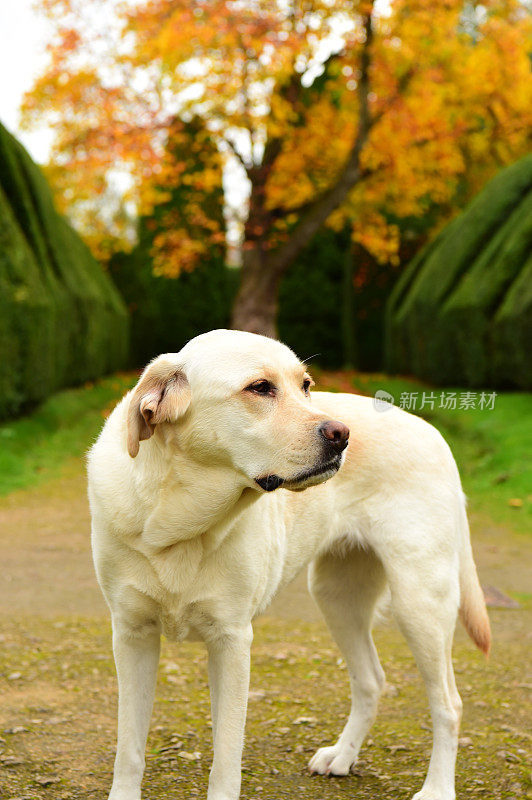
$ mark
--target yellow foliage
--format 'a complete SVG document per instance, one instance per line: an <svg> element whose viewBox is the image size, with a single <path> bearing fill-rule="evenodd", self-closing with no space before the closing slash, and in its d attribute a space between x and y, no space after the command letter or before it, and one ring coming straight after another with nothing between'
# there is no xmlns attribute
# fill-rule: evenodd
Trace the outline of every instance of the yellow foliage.
<svg viewBox="0 0 532 800"><path fill-rule="evenodd" d="M485 0L478 9L459 0L393 0L388 11L376 14L368 0L311 0L295 5L267 0L237 3L230 0L153 0L101 3L109 14L94 15L91 0L39 0L56 29L49 64L25 100L23 110L27 126L46 121L56 134L49 174L62 208L75 218L99 253L124 242L131 221L126 202L145 214L169 198L172 187L185 186L191 193L187 215L197 238L181 223L155 238L155 268L172 274L193 267L210 240L218 242L222 233L192 197L220 186L220 165L201 161L202 141L188 142L192 168L182 159L165 158L167 141L181 136L178 117L200 115L225 154L229 145L241 147L241 158L249 162L251 145L256 164L267 142L279 145L260 199L264 212L264 247L272 249L285 239L305 207L330 189L342 173L360 125L359 85L364 13L373 13L369 108L376 121L361 154L362 179L327 222L337 228L351 223L354 239L383 261L397 261L399 230L386 220L421 216L434 204L450 210L459 185L474 193L498 169L529 150L532 125L532 87L529 58L530 22L518 0ZM300 77L314 65L341 21L344 32L344 50L310 89L301 90Z"/></svg>

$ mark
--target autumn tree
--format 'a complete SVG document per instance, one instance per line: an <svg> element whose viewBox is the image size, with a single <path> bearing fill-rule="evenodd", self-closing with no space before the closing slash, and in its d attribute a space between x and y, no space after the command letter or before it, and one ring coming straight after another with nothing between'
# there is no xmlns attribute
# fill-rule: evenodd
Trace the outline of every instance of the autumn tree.
<svg viewBox="0 0 532 800"><path fill-rule="evenodd" d="M242 210L242 282L233 312L233 326L274 335L279 282L296 257L323 224L352 229L352 238L380 260L397 260L398 228L389 219L423 215L432 204L451 205L466 176L468 192L476 190L502 165L514 160L527 149L532 120L530 65L527 50L530 23L520 0L486 0L481 4L459 0L392 0L389 4L368 0L152 0L122 4L111 0L39 0L56 25L49 66L26 99L24 109L27 124L48 122L56 132L50 174L65 207L84 227L97 232L97 245L123 232L127 219L110 213L110 195L121 185L123 198L143 214L158 200L153 187L175 181L181 167L174 163L169 176L162 159L169 130L175 130L176 120L202 117L228 164L237 164L250 190L246 209ZM168 275L193 266L215 229L197 241L171 228L157 240ZM213 179L208 165L194 176L199 186Z"/></svg>
<svg viewBox="0 0 532 800"><path fill-rule="evenodd" d="M203 330L227 326L229 313L230 274L226 267L223 207L222 160L215 144L209 137L201 120L194 119L185 125L176 122L175 131L170 135L164 156L165 174L163 184L154 187L153 213L139 216L136 227L136 245L131 249L116 251L107 262L107 268L130 311L130 365L136 367L144 364L161 352L174 351ZM172 259L176 241L186 240L203 250L198 264L195 250L181 251L182 271L178 278L166 276L166 264ZM208 168L213 171L213 187L207 191L197 186L196 175ZM180 169L171 168L176 160ZM212 234L218 232L220 241Z"/></svg>

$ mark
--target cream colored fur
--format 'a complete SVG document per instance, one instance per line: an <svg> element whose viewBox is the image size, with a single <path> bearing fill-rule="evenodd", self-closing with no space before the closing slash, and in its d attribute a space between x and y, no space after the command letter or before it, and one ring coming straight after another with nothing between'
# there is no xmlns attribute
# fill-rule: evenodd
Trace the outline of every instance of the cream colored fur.
<svg viewBox="0 0 532 800"><path fill-rule="evenodd" d="M489 623L471 552L463 495L455 462L442 436L426 422L395 408L379 413L369 398L346 394L304 393L305 368L288 348L272 339L222 329L195 338L178 353L161 356L147 367L136 388L115 407L89 457L89 485L94 559L98 578L112 614L114 651L119 683L118 745L110 800L139 800L147 733L153 700L161 632L171 639L198 638L208 648L214 748L207 800L237 800L240 792L240 770L248 690L253 618L267 607L275 593L308 565L310 588L347 662L351 682L352 710L337 744L319 749L308 765L314 773L348 774L373 720L384 678L371 637L373 614L381 593L388 587L395 616L412 649L426 685L434 728L434 744L428 774L415 800L453 800L455 762L461 703L454 680L451 656L453 632L459 609L470 634L486 653L489 648ZM324 442L319 426L331 418L350 426L350 438L343 466L309 478L297 477L324 461ZM266 494L255 479L280 475L286 486ZM259 380L268 380L276 392L264 397L248 387Z"/></svg>

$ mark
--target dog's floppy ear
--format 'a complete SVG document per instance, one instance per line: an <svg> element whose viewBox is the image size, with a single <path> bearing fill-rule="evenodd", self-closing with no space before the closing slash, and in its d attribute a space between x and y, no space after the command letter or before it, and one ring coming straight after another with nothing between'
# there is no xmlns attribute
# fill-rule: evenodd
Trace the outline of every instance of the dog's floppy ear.
<svg viewBox="0 0 532 800"><path fill-rule="evenodd" d="M191 397L190 388L187 378L180 368L163 358L159 357L148 365L144 371L132 395L129 407L127 421L127 446L129 454L133 459L138 453L140 441L145 440L151 437L157 424L163 422L175 422L188 408Z"/></svg>

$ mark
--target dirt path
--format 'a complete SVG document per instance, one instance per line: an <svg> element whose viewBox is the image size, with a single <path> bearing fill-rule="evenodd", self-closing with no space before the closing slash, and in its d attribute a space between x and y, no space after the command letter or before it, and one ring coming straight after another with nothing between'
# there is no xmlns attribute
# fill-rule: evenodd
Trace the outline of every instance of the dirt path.
<svg viewBox="0 0 532 800"><path fill-rule="evenodd" d="M62 479L30 491L14 494L0 501L0 611L4 620L0 634L0 683L4 700L0 712L0 797L33 800L83 798L104 800L111 776L114 739L116 691L107 612L95 580L90 556L89 519L82 465L72 461ZM261 800L295 797L324 800L349 797L406 800L419 787L427 762L429 739L424 695L410 655L396 630L387 624L375 635L391 687L384 698L379 719L355 775L345 780L318 780L307 777L304 766L313 749L335 737L348 709L345 670L306 590L303 575L279 596L257 627L242 798ZM491 661L487 666L459 629L455 651L458 679L465 706L458 774L459 796L503 800L532 797L526 766L531 738L527 712L532 679L523 672L529 659L531 639L530 569L532 546L523 539L479 519L473 521L475 548L482 581L525 600L519 610L494 609L491 613L495 643ZM200 646L163 644L158 696L150 738L145 797L161 800L205 796L210 755L209 711L203 650ZM197 760L189 760L179 753L201 753Z"/></svg>

